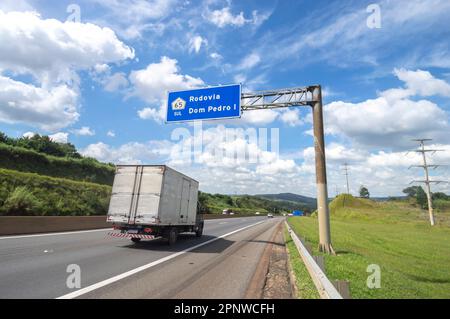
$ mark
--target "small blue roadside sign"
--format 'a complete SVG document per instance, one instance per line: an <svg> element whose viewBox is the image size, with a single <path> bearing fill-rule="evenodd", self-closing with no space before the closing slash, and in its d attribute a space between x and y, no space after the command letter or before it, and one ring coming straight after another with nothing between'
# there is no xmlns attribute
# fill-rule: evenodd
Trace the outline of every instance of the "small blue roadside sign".
<svg viewBox="0 0 450 319"><path fill-rule="evenodd" d="M227 119L232 118L237 118L241 116L241 85L229 85L175 92L170 92L168 96L168 102L166 122L180 122L198 120Z"/></svg>

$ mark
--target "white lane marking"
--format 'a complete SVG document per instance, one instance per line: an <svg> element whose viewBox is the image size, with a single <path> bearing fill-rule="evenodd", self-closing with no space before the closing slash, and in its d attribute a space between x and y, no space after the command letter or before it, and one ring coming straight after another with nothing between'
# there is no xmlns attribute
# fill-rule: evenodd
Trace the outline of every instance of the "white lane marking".
<svg viewBox="0 0 450 319"><path fill-rule="evenodd" d="M88 233L92 232L109 231L113 229L111 228L105 228L103 229L88 230L80 231L62 232L52 233L38 234L28 235L12 236L8 236L0 237L0 240L5 239L10 239L29 238L35 237L52 236L64 235L73 234Z"/></svg>
<svg viewBox="0 0 450 319"><path fill-rule="evenodd" d="M265 220L249 225L220 236L178 252L139 267L105 280L89 286L56 298L57 299L72 299L118 281L125 278L133 275L144 270L148 269L177 257L184 254L188 252L209 244L223 238L227 237L236 233L265 222Z"/></svg>
<svg viewBox="0 0 450 319"><path fill-rule="evenodd" d="M224 222L220 222L219 225L225 224L229 223L225 221Z"/></svg>

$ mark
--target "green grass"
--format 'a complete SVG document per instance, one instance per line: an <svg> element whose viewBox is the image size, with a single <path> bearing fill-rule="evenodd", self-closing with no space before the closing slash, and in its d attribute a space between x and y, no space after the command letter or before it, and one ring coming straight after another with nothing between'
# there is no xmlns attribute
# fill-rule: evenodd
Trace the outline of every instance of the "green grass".
<svg viewBox="0 0 450 319"><path fill-rule="evenodd" d="M111 190L110 186L38 175L33 173L26 173L10 170L0 169L0 215L102 215L106 215L108 207Z"/></svg>
<svg viewBox="0 0 450 319"><path fill-rule="evenodd" d="M347 197L345 205L342 197L330 205L332 217L331 228L333 246L336 251L336 256L325 256L326 273L331 280L349 280L352 298L450 298L450 233L448 212L437 213L440 224L434 227L428 226L427 213L413 207L411 203L398 201L381 203ZM289 221L296 233L312 244L316 255L318 244L318 227L316 218L300 217L292 217ZM369 289L366 284L367 278L370 274L365 271L370 264L378 264L381 268L381 289Z"/></svg>
<svg viewBox="0 0 450 319"><path fill-rule="evenodd" d="M12 146L0 143L0 168L24 172L35 173L42 175L88 182L108 185L112 185L115 171L114 165L100 163L94 159L86 158L81 158L57 157L20 147Z"/></svg>
<svg viewBox="0 0 450 319"><path fill-rule="evenodd" d="M298 298L303 299L319 299L320 297L314 284L303 262L302 261L294 242L293 241L288 232L285 228L284 235L285 241L289 254L289 260L291 268L295 275L295 284L297 288L298 292Z"/></svg>

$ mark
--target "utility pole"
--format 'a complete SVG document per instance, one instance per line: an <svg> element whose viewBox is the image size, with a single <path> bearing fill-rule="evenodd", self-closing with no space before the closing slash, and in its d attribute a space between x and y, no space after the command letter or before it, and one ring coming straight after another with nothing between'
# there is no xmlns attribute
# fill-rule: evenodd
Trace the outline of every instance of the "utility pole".
<svg viewBox="0 0 450 319"><path fill-rule="evenodd" d="M347 190L347 194L350 194L349 182L348 175L349 177L348 171L349 169L348 168L349 164L348 163L344 163L344 168L343 170L345 171L346 181Z"/></svg>
<svg viewBox="0 0 450 319"><path fill-rule="evenodd" d="M411 183L417 182L425 184L426 188L426 192L428 205L429 217L431 226L435 226L435 221L433 211L432 200L432 196L430 184L433 183L441 183L444 181L431 181L429 174L429 168L435 169L441 165L429 165L427 162L426 153L428 152L435 153L442 150L425 149L425 142L432 140L430 139L414 139L415 142L419 142L420 146L419 150L414 150L414 152L422 154L423 161L423 165L414 165L410 167L420 167L424 169L425 175L425 181L414 181Z"/></svg>

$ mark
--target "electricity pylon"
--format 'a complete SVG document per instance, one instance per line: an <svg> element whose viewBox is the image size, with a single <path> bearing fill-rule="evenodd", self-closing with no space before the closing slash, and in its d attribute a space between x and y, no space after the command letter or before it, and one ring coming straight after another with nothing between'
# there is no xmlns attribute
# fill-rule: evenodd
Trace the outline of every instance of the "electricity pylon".
<svg viewBox="0 0 450 319"><path fill-rule="evenodd" d="M435 226L435 221L433 211L432 200L432 196L430 184L433 183L439 184L445 181L430 180L429 169L435 169L442 165L429 165L427 162L426 153L435 153L443 150L429 149L425 149L425 142L432 140L430 139L414 139L415 142L419 142L420 148L413 151L422 154L423 160L423 165L414 165L410 167L420 167L424 169L425 175L425 180L421 181L421 180L411 182L414 183L424 183L426 187L426 192L428 205L429 217L431 226Z"/></svg>
<svg viewBox="0 0 450 319"><path fill-rule="evenodd" d="M349 169L348 168L349 164L348 163L344 163L344 168L343 170L345 171L346 181L347 190L347 194L350 194L349 182L348 175L349 177L348 171Z"/></svg>

